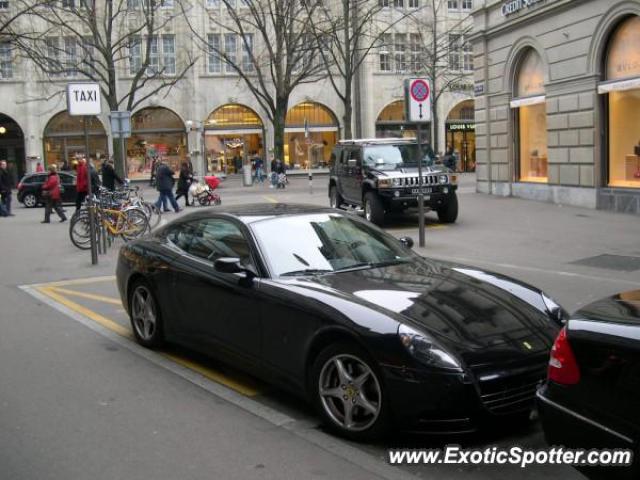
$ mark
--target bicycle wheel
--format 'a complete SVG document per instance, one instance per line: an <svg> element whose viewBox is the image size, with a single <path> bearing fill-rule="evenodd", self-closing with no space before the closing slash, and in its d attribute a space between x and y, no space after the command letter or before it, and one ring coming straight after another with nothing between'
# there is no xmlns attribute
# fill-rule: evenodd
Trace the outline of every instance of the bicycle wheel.
<svg viewBox="0 0 640 480"><path fill-rule="evenodd" d="M157 207L154 203L144 202L143 204L143 208L148 217L149 223L149 230L151 231L158 226L161 220L161 209Z"/></svg>
<svg viewBox="0 0 640 480"><path fill-rule="evenodd" d="M149 227L149 220L144 210L137 208L131 208L123 212L125 216L125 220L121 230L119 233L124 240L128 241L144 235Z"/></svg>
<svg viewBox="0 0 640 480"><path fill-rule="evenodd" d="M81 210L71 218L69 226L69 233L72 243L78 248L84 250L89 250L91 247L90 224L88 211L83 211ZM96 242L99 238L99 229L96 227Z"/></svg>

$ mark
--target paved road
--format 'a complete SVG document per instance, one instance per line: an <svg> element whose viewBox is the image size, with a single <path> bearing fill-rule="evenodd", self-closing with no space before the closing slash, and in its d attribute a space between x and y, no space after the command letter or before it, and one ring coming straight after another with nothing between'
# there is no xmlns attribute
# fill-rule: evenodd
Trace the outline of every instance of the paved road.
<svg viewBox="0 0 640 480"><path fill-rule="evenodd" d="M472 437L438 438L398 435L379 445L353 445L323 434L308 407L271 387L186 352L169 352L171 358L140 350L127 338L125 314L117 303L113 283L109 278L54 286L51 292L93 313L94 319L68 309L63 313L50 307L56 300L34 289L37 299L17 286L89 277L113 276L115 250L100 259L100 266L90 267L89 254L76 250L68 241L66 224L39 225L42 210L16 209L17 217L0 220L1 277L0 282L0 462L1 478L107 478L402 478L407 472L423 478L462 478L487 479L582 478L570 468L533 468L522 471L511 468L426 466L398 468L384 464L386 449L391 446L419 448L449 443L542 446L544 441L536 424L519 431L500 429ZM430 213L425 255L456 260L503 272L540 286L571 310L599 296L640 286L640 271L621 271L614 259L600 259L601 269L572 263L605 254L640 257L640 223L636 217L474 194L473 177L462 177L460 189L461 216L458 224L440 227ZM278 191L262 186L241 188L237 177L229 179L221 190L224 205L245 202L293 201L326 205L326 178L314 178L314 194L309 193L306 178L294 179L287 191ZM385 227L397 236L409 234L416 238L415 218L392 218ZM115 325L100 324L95 318L111 319Z"/></svg>

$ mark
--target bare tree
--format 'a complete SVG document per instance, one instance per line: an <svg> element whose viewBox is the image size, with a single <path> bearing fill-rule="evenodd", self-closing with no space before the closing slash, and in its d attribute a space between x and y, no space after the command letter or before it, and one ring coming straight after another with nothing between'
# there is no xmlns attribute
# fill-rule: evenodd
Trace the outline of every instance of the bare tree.
<svg viewBox="0 0 640 480"><path fill-rule="evenodd" d="M242 55L238 56L235 51L228 50L222 42L212 42L192 24L191 29L201 49L220 60L227 70L237 74L265 112L273 126L274 136L273 152L276 158L284 159L284 139L285 121L291 93L300 85L317 81L324 74L325 68L317 59L317 44L314 37L310 17L317 7L317 2L308 5L304 0L240 0L236 6L236 0L220 0L227 12L223 19L215 13L209 12L210 22L218 26L224 37L231 35L238 39L242 47Z"/></svg>
<svg viewBox="0 0 640 480"><path fill-rule="evenodd" d="M165 94L183 79L195 62L187 53L177 56L173 43L173 54L161 59L159 52L160 33L177 18L182 16L184 8L160 9L160 0L106 0L98 2L94 0L51 0L42 5L34 4L24 17L35 27L33 33L24 35L24 27L13 39L14 44L22 56L35 63L39 70L55 82L65 79L81 79L98 83L103 97L112 111L123 109L131 111L150 98L161 93ZM124 165L118 162L117 167L120 172L124 173ZM114 152L119 153L119 143L114 141Z"/></svg>
<svg viewBox="0 0 640 480"><path fill-rule="evenodd" d="M424 8L410 16L414 31L418 32L419 44L410 54L414 56L409 63L413 74L423 76L428 79L431 86L431 96L432 118L431 139L433 147L437 148L439 139L438 124L439 120L438 109L439 100L444 93L453 91L461 84L472 78L472 68L465 68L464 61L464 48L470 45L466 37L471 33L472 25L469 14L463 14L453 19L448 12L448 0L423 0L425 4Z"/></svg>
<svg viewBox="0 0 640 480"><path fill-rule="evenodd" d="M331 85L343 104L344 138L349 139L353 137L352 127L354 82L362 65L373 48L380 45L385 34L404 19L408 15L403 13L396 15L392 21L382 21L377 17L384 7L384 3L377 0L338 0L317 3L315 14L309 13L317 43L320 47L319 52L325 66ZM355 130L361 130L359 124Z"/></svg>

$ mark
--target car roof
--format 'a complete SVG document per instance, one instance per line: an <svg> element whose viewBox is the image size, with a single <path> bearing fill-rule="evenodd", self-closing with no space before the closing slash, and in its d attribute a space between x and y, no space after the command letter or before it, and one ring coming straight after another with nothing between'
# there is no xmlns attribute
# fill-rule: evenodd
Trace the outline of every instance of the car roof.
<svg viewBox="0 0 640 480"><path fill-rule="evenodd" d="M270 217L291 216L324 213L336 213L343 214L346 212L339 210L315 205L291 203L255 203L249 204L220 207L214 207L201 210L185 215L180 219L186 221L204 219L217 215L232 216L247 224Z"/></svg>

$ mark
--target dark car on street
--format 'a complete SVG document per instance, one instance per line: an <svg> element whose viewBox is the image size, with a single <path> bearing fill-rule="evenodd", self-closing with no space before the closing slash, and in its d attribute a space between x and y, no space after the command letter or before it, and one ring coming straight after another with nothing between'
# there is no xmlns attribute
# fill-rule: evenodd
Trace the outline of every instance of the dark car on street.
<svg viewBox="0 0 640 480"><path fill-rule="evenodd" d="M33 208L46 203L42 197L42 185L47 181L47 173L35 173L25 175L18 184L17 189L17 199L26 207ZM76 178L75 174L66 172L58 172L60 178L62 189L62 203L71 203L75 202L76 196Z"/></svg>
<svg viewBox="0 0 640 480"><path fill-rule="evenodd" d="M611 296L588 305L573 314L556 339L550 358L547 383L538 391L538 407L546 439L552 445L589 449L615 448L630 449L635 453L635 465L631 468L607 468L607 478L640 479L640 400L640 289ZM588 474L596 470L590 467L583 470Z"/></svg>
<svg viewBox="0 0 640 480"><path fill-rule="evenodd" d="M412 240L408 237L398 240L362 218L339 210L302 205L264 204L229 207L224 211L206 209L179 218L146 237L130 242L121 248L116 271L120 297L130 317L135 338L142 345L154 348L169 340L218 358L309 399L332 430L353 439L375 438L392 425L399 428L441 433L474 431L487 422L527 420L535 401L535 392L544 380L550 350L566 312L540 290L505 276L422 257L411 250Z"/></svg>
<svg viewBox="0 0 640 480"><path fill-rule="evenodd" d="M425 210L435 210L441 223L454 223L458 217L457 182L457 175L442 165L435 164L430 156L421 153L416 139L393 138L340 140L331 153L331 165L328 194L331 208L361 208L366 219L378 225L383 224L386 213L401 213L418 206L418 194L422 191ZM420 157L422 164L422 183L420 179L418 165Z"/></svg>

